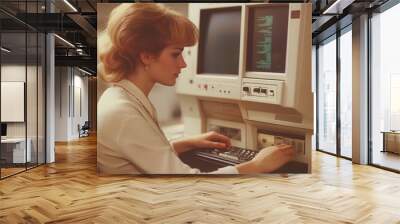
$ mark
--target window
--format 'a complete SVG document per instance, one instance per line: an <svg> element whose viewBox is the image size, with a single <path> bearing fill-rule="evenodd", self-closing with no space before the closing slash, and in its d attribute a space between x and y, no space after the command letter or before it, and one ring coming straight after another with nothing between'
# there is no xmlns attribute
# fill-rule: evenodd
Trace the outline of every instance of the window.
<svg viewBox="0 0 400 224"><path fill-rule="evenodd" d="M352 38L351 25L343 30L340 39L340 104L340 155L345 157L352 158Z"/></svg>
<svg viewBox="0 0 400 224"><path fill-rule="evenodd" d="M336 77L336 36L333 36L323 43L319 45L318 52L318 93L318 109L318 143L317 148L320 150L336 154L336 135L337 131L336 126Z"/></svg>
<svg viewBox="0 0 400 224"><path fill-rule="evenodd" d="M331 153L346 158L351 159L352 155L352 28L351 24L341 30L318 45L317 58L317 112L318 116L317 121L317 149L321 151Z"/></svg>
<svg viewBox="0 0 400 224"><path fill-rule="evenodd" d="M398 52L400 52L400 46L398 42L400 38L400 33L398 29L393 29L398 26L398 21L400 21L400 3L393 7L381 13L373 15L371 19L371 57L372 63L371 80L370 117L371 123L370 128L372 148L371 160L372 164L396 170L400 170L400 133L396 133L400 128L400 64L398 60ZM393 143L393 150L387 147Z"/></svg>

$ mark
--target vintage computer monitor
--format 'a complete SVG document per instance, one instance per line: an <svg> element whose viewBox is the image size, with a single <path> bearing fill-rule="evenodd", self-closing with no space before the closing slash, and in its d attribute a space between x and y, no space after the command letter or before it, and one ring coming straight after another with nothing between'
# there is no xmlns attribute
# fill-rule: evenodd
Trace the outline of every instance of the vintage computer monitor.
<svg viewBox="0 0 400 224"><path fill-rule="evenodd" d="M212 130L218 131L230 137L234 146L257 151L267 146L285 143L295 145L296 155L291 167L289 163L283 172L298 173L311 172L311 140L313 132L313 95L311 87L311 4L288 3L284 4L252 3L232 3L230 4L189 4L189 17L199 28L200 36L198 45L188 49L184 55L188 65L177 81L177 91L181 104L185 135L198 134Z"/></svg>

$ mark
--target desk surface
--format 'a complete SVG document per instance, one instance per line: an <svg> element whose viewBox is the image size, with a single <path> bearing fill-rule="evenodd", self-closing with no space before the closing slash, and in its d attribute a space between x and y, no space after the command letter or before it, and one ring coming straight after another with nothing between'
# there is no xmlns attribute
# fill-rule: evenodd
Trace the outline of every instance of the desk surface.
<svg viewBox="0 0 400 224"><path fill-rule="evenodd" d="M381 131L381 133L387 134L385 133L392 134L400 134L400 131Z"/></svg>
<svg viewBox="0 0 400 224"><path fill-rule="evenodd" d="M15 143L24 142L25 140L25 138L7 138L5 139L1 139L1 143ZM29 137L27 140L29 141Z"/></svg>

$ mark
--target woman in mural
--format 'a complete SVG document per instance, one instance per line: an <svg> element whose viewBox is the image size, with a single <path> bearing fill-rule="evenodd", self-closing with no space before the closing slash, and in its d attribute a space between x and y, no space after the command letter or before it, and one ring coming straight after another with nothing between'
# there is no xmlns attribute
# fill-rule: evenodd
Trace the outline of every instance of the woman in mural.
<svg viewBox="0 0 400 224"><path fill-rule="evenodd" d="M200 148L209 148L228 149L231 144L229 138L216 132L209 132L201 135L172 142L168 141L161 130L156 118L156 112L148 97L150 91L156 83L168 86L173 86L182 69L187 67L182 55L184 47L196 45L198 37L198 31L194 24L187 18L159 4L139 3L135 4L121 4L112 11L106 30L101 35L99 42L99 68L102 80L107 82L111 85L102 95L98 104L98 146L97 150L98 172L108 174L191 174L200 173L199 169L193 169L181 161L178 155L189 150L200 150ZM217 174L232 174L272 172L290 160L294 155L293 147L286 145L264 148L251 160L235 166L223 167L211 173Z"/></svg>

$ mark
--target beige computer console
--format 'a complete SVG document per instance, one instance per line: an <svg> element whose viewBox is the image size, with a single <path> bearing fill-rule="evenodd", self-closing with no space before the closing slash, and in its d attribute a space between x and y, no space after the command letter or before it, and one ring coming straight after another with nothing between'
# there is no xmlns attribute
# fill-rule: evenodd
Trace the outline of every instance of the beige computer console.
<svg viewBox="0 0 400 224"><path fill-rule="evenodd" d="M189 4L189 18L199 27L200 33L199 44L184 51L185 56L188 66L177 81L177 91L180 100L183 118L185 135L191 135L203 133L212 129L231 137L233 145L257 151L265 147L282 143L293 144L297 153L294 160L308 165L306 172L311 172L311 140L313 132L313 99L311 75L311 4L290 3L282 4L254 3L231 3L229 4Z"/></svg>

